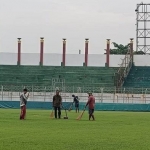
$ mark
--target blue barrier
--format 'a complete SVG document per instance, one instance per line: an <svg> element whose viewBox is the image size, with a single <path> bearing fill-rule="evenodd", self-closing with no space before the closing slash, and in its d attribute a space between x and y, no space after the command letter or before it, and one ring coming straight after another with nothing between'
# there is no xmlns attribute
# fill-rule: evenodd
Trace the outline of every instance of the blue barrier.
<svg viewBox="0 0 150 150"><path fill-rule="evenodd" d="M110 103L96 103L95 108L95 110L100 111L140 111L149 112L150 110L150 104L126 104ZM27 108L30 109L52 109L52 103L50 102L35 102L29 101L27 104ZM20 108L20 102L16 101L0 101L0 108L13 108L17 109ZM68 109L72 103L70 102L63 102L63 104L64 108ZM80 103L80 109L83 109L85 105L85 103ZM74 110L74 105L73 108Z"/></svg>

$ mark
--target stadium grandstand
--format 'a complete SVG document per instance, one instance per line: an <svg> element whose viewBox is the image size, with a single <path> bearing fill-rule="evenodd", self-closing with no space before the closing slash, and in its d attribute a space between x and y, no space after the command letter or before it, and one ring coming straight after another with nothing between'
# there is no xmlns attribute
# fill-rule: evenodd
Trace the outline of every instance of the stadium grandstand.
<svg viewBox="0 0 150 150"><path fill-rule="evenodd" d="M15 84L22 85L26 85L47 86L52 86L53 84L54 79L57 79L57 83L58 82L65 84L65 86L70 86L79 87L86 86L93 87L91 86L98 87L113 87L114 85L114 75L118 68L116 67L109 67L111 68L103 67L75 67L47 66L41 66L43 67L37 66L17 66L1 65L0 68L1 73L0 76L0 81L1 85L17 85ZM58 85L56 86L60 86L62 85Z"/></svg>
<svg viewBox="0 0 150 150"><path fill-rule="evenodd" d="M40 54L21 54L21 38L18 38L18 53L13 55L5 53L1 54L0 71L0 79L1 95L0 93L1 101L1 107L7 107L7 105L12 107L12 103L10 104L11 101L15 101L14 107L19 100L19 95L23 88L27 88L30 92L30 99L31 103L28 104L29 107L34 108L47 108L46 103L42 105L37 103L32 104L33 101L37 101L41 102L51 102L54 93L57 89L61 91L61 93L64 102L68 102L72 101L71 95L73 93L77 93L83 103L87 100L86 93L90 91L94 93L97 103L110 104L111 110L117 109L111 103L142 103L146 104L149 103L148 96L147 94L150 93L149 86L150 85L149 78L149 67L135 66L139 64L142 64L141 59L145 55L140 55L140 60L138 55L133 55L133 40L131 37L126 55L110 55L110 42L109 38L106 42L106 53L102 55L93 55L89 54L88 43L89 45L89 39L85 39L85 54L71 55L66 54L66 39L63 39L62 54L44 54L44 38L40 38ZM105 107L101 108L98 105L97 109L103 109L108 110L109 107ZM2 104L2 101L9 101L7 103ZM119 108L122 110L129 109L127 108ZM37 63L29 63L34 60ZM53 65L48 65L50 61ZM77 60L73 64L73 60ZM39 56L39 60L37 59Z"/></svg>
<svg viewBox="0 0 150 150"><path fill-rule="evenodd" d="M47 87L53 87L53 89L58 88L62 90L65 87L73 87L76 89L85 87L91 90L94 88L110 88L133 87L137 87L141 86L146 87L148 79L148 73L142 71L148 71L142 67L135 67L133 64L133 39L131 39L128 49L128 54L121 56L117 56L121 61L117 64L111 66L110 61L112 63L111 58L114 62L117 57L113 57L110 54L110 41L108 38L106 45L106 54L102 55L105 57L105 62L102 63L106 66L100 66L101 64L94 66L87 65L89 64L90 55L88 53L88 47L89 39L85 39L85 54L82 59L82 65L78 66L73 65L73 66L66 65L66 39L63 39L63 45L62 62L60 59L60 66L56 65L43 65L44 59L44 38L41 38L40 43L40 56L39 65L28 65L22 64L21 59L22 54L21 53L21 38L18 38L18 52L17 56L16 65L12 63L8 65L0 64L0 84L5 90L5 87L9 88L13 86L14 87L26 87L31 88L35 86L41 88L45 88L50 89ZM75 60L77 60L79 55L77 55ZM138 78L142 82L140 83L138 82ZM57 56L51 55L54 57L57 59ZM96 57L93 56L93 61ZM143 83L145 80L145 84ZM7 55L3 56L6 57Z"/></svg>

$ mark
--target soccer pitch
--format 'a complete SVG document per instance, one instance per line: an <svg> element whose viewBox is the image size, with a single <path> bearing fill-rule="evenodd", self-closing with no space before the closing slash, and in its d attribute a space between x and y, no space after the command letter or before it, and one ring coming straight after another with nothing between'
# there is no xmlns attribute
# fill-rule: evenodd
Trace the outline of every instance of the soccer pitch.
<svg viewBox="0 0 150 150"><path fill-rule="evenodd" d="M150 149L150 113L132 112L95 112L96 121L88 121L88 115L87 111L84 113L83 118L79 121L76 120L77 115L74 111L68 112L69 120L59 119L50 119L50 110L27 110L27 116L26 120L19 120L19 116L20 110L16 109L0 109L0 150L146 150ZM66 116L63 110L62 112L62 116Z"/></svg>

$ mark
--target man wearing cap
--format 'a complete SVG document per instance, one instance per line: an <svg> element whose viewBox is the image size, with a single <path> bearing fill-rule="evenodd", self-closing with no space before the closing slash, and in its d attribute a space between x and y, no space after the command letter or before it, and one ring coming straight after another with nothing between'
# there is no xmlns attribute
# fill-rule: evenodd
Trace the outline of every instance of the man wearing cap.
<svg viewBox="0 0 150 150"><path fill-rule="evenodd" d="M88 104L89 110L89 121L91 118L91 116L94 121L95 119L94 114L95 100L95 99L91 92L89 92L88 95L89 95L87 105L86 103L86 107Z"/></svg>
<svg viewBox="0 0 150 150"><path fill-rule="evenodd" d="M58 116L60 120L61 116L61 110L62 102L62 98L59 94L59 92L57 89L56 93L57 94L53 96L53 105L55 112L55 117L57 120L57 109L58 111Z"/></svg>

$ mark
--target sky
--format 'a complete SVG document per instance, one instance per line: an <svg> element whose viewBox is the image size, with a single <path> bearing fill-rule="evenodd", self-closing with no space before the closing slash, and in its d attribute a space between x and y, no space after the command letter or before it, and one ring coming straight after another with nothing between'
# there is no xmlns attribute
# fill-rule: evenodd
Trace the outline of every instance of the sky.
<svg viewBox="0 0 150 150"><path fill-rule="evenodd" d="M111 42L116 42L122 44L128 44L130 37L135 39L136 35L136 16L135 9L137 3L141 3L141 0L77 0L0 0L0 52L17 52L17 38L22 38L22 53L39 53L40 49L40 37L45 37L44 53L62 53L62 38L67 38L67 54L78 54L80 48L82 54L84 52L84 46L85 38L89 38L89 54L103 54L106 46L106 39L111 39ZM149 3L149 0L144 0L143 3Z"/></svg>

